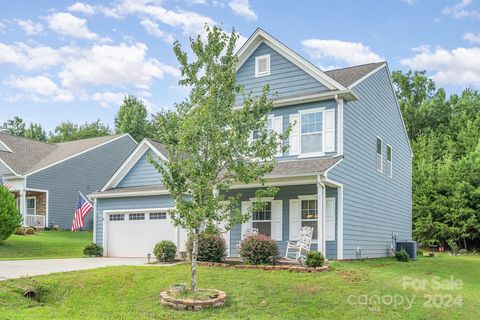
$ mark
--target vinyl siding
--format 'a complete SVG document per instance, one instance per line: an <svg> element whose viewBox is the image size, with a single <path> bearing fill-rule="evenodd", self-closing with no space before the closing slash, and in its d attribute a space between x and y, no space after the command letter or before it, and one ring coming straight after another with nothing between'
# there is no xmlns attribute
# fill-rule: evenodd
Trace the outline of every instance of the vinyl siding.
<svg viewBox="0 0 480 320"><path fill-rule="evenodd" d="M317 195L317 185L302 185L300 186L287 186L279 187L279 190L273 200L282 200L282 241L278 241L280 256L285 256L287 243L289 239L289 228L290 230L289 221L289 199L297 199L299 195ZM236 225L232 227L230 235L230 240L231 256L238 256L237 245L239 244L241 237L241 225ZM234 190L236 194L241 194L240 201L248 201L252 198L254 198L256 189L242 189L240 190ZM328 241L326 245L327 250L326 255L328 259L335 259L337 255L336 252L336 241ZM336 189L327 188L327 197L336 197L337 191ZM311 248L312 250L317 249L317 244L313 244ZM337 205L335 216L337 217Z"/></svg>
<svg viewBox="0 0 480 320"><path fill-rule="evenodd" d="M277 99L316 93L323 92L329 90L325 86L263 42L250 56L240 68L237 72L237 82L244 86L244 92L247 94L251 92L254 95L261 93L263 86L268 83L270 87L271 97ZM271 65L270 66L270 76L255 77L255 56L270 54ZM238 99L238 103L241 104L241 99Z"/></svg>
<svg viewBox="0 0 480 320"><path fill-rule="evenodd" d="M49 190L49 217L48 226L55 224L63 228L70 228L72 221L74 212L78 199L78 191L81 191L84 195L88 195L103 186L106 182L126 159L136 146L136 143L128 136L123 137L46 169L27 177L27 188L44 189ZM93 214L88 214L85 219L86 229L92 229Z"/></svg>
<svg viewBox="0 0 480 320"><path fill-rule="evenodd" d="M344 187L344 259L357 259L356 248L360 246L362 258L372 258L386 256L390 247L392 239L392 233L396 233L401 240L410 240L412 235L411 194L411 156L408 141L403 126L400 113L397 107L387 68L383 68L353 88L359 100L345 103L344 112L344 160L331 170L328 174L328 178L342 183ZM376 172L376 136L382 137L383 173ZM386 149L387 143L393 147L393 178L388 178L386 174Z"/></svg>
<svg viewBox="0 0 480 320"><path fill-rule="evenodd" d="M104 199L103 198L97 199L97 206L96 229L95 240L97 244L102 245L103 243L103 214L105 210L117 210L140 209L163 208L170 208L174 206L174 203L170 195L160 195L156 196L129 197Z"/></svg>
<svg viewBox="0 0 480 320"><path fill-rule="evenodd" d="M152 155L154 160L158 161L158 156L154 154L148 149L141 158L137 162L122 180L118 185L118 187L130 187L150 185L157 185L161 184L161 180L160 176L158 172L154 167L148 160L148 155Z"/></svg>
<svg viewBox="0 0 480 320"><path fill-rule="evenodd" d="M1 161L0 164L0 175L3 175L12 174L11 170L6 167Z"/></svg>

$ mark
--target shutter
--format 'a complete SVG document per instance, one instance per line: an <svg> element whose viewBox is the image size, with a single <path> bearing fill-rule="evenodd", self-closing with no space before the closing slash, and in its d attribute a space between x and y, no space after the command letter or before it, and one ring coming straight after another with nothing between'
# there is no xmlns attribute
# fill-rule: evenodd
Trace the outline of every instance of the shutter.
<svg viewBox="0 0 480 320"><path fill-rule="evenodd" d="M282 239L282 218L283 213L282 206L282 200L273 200L272 202L271 233L272 239L277 241L281 241Z"/></svg>
<svg viewBox="0 0 480 320"><path fill-rule="evenodd" d="M335 198L327 198L326 201L326 241L335 241Z"/></svg>
<svg viewBox="0 0 480 320"><path fill-rule="evenodd" d="M282 134L283 132L283 116L278 116L273 118L273 124L272 122L273 131L277 133L278 134ZM276 153L276 157L281 157L283 154L281 148L283 147L283 143L281 144L280 144L278 152Z"/></svg>
<svg viewBox="0 0 480 320"><path fill-rule="evenodd" d="M289 240L297 240L300 238L301 218L301 200L299 199L290 199L289 206Z"/></svg>
<svg viewBox="0 0 480 320"><path fill-rule="evenodd" d="M289 155L298 155L299 153L300 137L300 132L299 115L297 114L291 114L289 117L289 123L292 124L296 122L293 126L289 137Z"/></svg>
<svg viewBox="0 0 480 320"><path fill-rule="evenodd" d="M325 122L324 120L325 125L324 134L324 152L331 152L335 151L335 109L331 109L324 111Z"/></svg>
<svg viewBox="0 0 480 320"><path fill-rule="evenodd" d="M252 220L250 215L250 219L243 223L242 222L241 229L241 239L242 239L246 231L252 227ZM241 211L242 215L245 215L249 210L251 205L250 201L242 201L241 204Z"/></svg>

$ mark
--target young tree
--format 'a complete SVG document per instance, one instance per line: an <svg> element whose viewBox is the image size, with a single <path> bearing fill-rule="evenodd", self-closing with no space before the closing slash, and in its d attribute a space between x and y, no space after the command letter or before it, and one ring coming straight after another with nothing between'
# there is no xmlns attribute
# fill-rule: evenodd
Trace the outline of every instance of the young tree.
<svg viewBox="0 0 480 320"><path fill-rule="evenodd" d="M132 95L127 95L129 96L125 97L115 119L115 129L116 133L129 133L136 141L140 141L144 138L149 135L150 128L150 124L147 118L148 115L146 107L143 102Z"/></svg>
<svg viewBox="0 0 480 320"><path fill-rule="evenodd" d="M17 136L23 137L25 133L25 129L26 125L22 118L16 116L12 119L5 121L0 129L1 132L12 135Z"/></svg>
<svg viewBox="0 0 480 320"><path fill-rule="evenodd" d="M190 45L195 58L192 62L177 41L174 45L174 51L179 62L182 78L178 84L191 88L189 96L185 101L177 105L176 112L160 112L156 118L156 137L164 146L168 154L168 161L151 161L162 176L163 183L175 201L175 209L169 212L175 224L189 231L192 242L191 288L194 292L197 288L196 275L196 264L198 249L198 236L203 230L223 224L229 227L249 218L238 211L238 197L229 193L232 183L249 183L253 181L263 181L263 177L273 169L275 155L284 140L289 135L290 127L282 134L277 134L267 129L267 114L272 108L272 103L268 97L268 87L258 96L244 95L242 88L236 81L236 69L237 59L234 53L235 45L238 35L233 32L229 35L216 27L206 27L207 35L205 42L199 37L190 40ZM274 187L257 190L256 197L272 196L276 191ZM238 97L242 97L241 107L237 107ZM254 207L265 205L259 201ZM250 138L255 131L255 140Z"/></svg>
<svg viewBox="0 0 480 320"><path fill-rule="evenodd" d="M47 136L45 131L40 124L32 123L30 123L29 127L26 129L24 135L26 138L38 141L45 142L47 141Z"/></svg>
<svg viewBox="0 0 480 320"><path fill-rule="evenodd" d="M2 185L0 185L0 242L8 239L15 230L17 228L21 225L22 218L18 209L16 206L16 202L14 197L12 193Z"/></svg>
<svg viewBox="0 0 480 320"><path fill-rule="evenodd" d="M49 142L55 143L60 142L66 142L75 140L105 136L111 134L110 128L98 120L91 123L86 123L82 125L77 125L70 122L64 122L59 125L55 128L55 133L50 135Z"/></svg>

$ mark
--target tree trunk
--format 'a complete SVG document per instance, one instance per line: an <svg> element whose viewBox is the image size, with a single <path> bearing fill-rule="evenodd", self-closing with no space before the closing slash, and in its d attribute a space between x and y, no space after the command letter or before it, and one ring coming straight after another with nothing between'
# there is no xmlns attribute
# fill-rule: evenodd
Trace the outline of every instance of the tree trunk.
<svg viewBox="0 0 480 320"><path fill-rule="evenodd" d="M464 249L467 250L467 243L466 238L463 239Z"/></svg>
<svg viewBox="0 0 480 320"><path fill-rule="evenodd" d="M192 237L192 252L191 279L191 291L196 292L197 287L196 278L197 266L198 246L198 230L194 230Z"/></svg>

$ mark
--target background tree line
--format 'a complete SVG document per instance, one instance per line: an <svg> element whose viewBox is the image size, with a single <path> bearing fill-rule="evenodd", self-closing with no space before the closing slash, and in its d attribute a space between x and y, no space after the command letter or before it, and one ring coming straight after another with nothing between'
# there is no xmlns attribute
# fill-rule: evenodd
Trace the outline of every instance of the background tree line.
<svg viewBox="0 0 480 320"><path fill-rule="evenodd" d="M460 94L454 94L448 97L443 88L437 89L435 83L427 77L424 71L407 72L395 71L393 77L397 95L413 150L413 233L415 239L425 244L436 244L443 245L448 241L456 241L464 247L478 246L480 237L480 96L478 91L466 89ZM36 140L55 143L107 135L114 133L130 133L137 141L153 136L155 117L149 121L146 107L142 101L130 95L125 98L116 116L114 130L99 121L79 125L69 122L60 123L54 131L47 134L40 124L32 123L28 125L19 117L6 121L1 128L3 132Z"/></svg>

